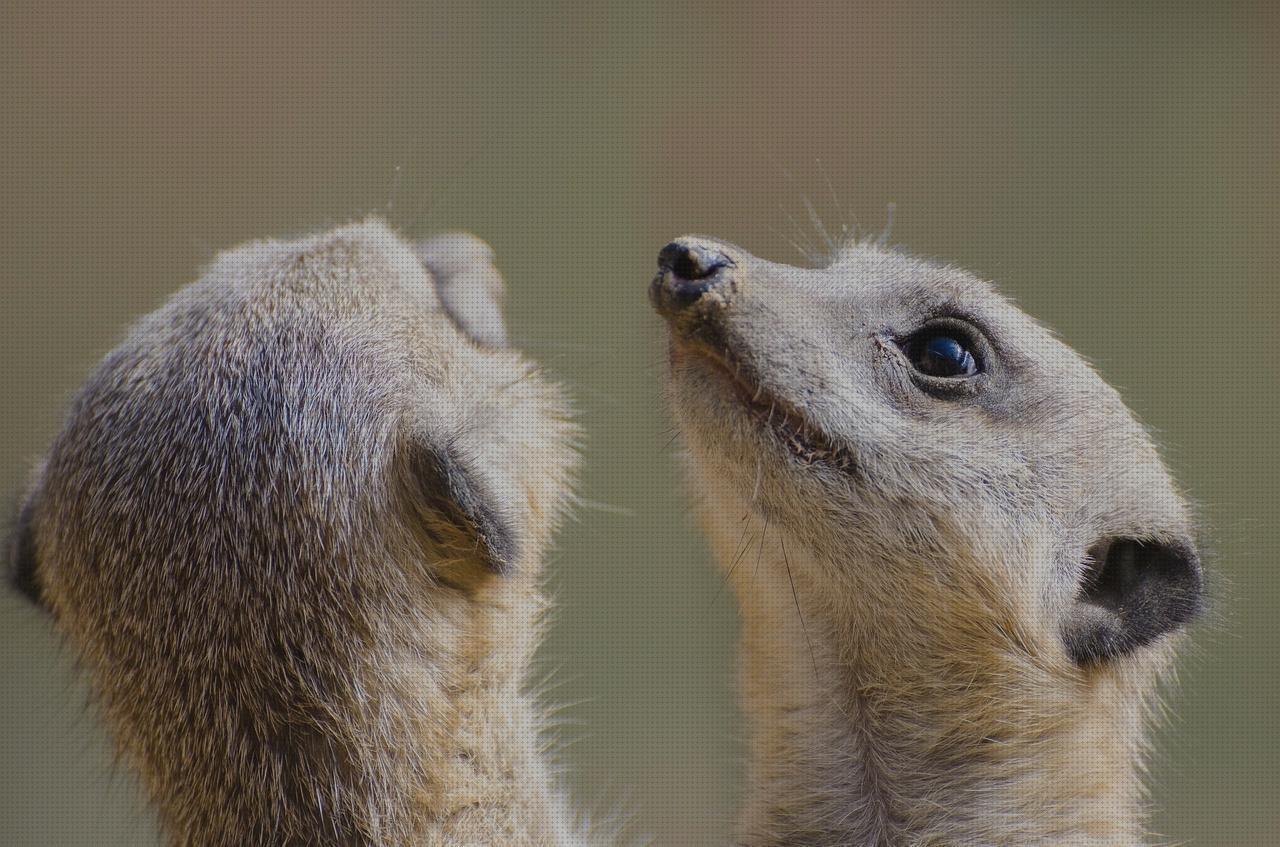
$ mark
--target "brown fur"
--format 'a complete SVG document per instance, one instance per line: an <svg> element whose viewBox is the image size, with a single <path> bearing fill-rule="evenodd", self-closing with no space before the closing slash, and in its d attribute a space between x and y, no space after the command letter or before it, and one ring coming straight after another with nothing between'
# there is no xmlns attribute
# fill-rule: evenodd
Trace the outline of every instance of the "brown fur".
<svg viewBox="0 0 1280 847"><path fill-rule="evenodd" d="M1141 773L1146 719L1178 640L1177 627L1199 602L1190 513L1148 438L1111 389L1077 356L977 278L866 244L851 247L827 268L801 269L765 262L732 245L691 236L666 249L652 292L672 328L671 403L687 445L690 476L715 551L737 593L743 617L742 692L752 729L750 781L739 837L746 845L1133 845L1143 842ZM1074 660L1064 635L1107 613L1081 599L1096 543L1110 538L1144 540L1182 566L1177 585L1151 584L1171 598L1176 615L1144 622L1158 637L1117 645L1117 655ZM989 369L949 396L930 395L912 370L905 339L938 316L957 316L982 332Z"/></svg>
<svg viewBox="0 0 1280 847"><path fill-rule="evenodd" d="M37 592L89 672L97 700L127 761L139 770L174 845L319 844L354 845L583 844L544 757L541 714L523 686L543 613L539 563L569 500L576 434L563 393L505 341L496 316L497 277L483 244L461 236L429 242L419 255L379 221L372 220L294 242L256 242L220 255L204 276L136 326L82 389L32 488L17 549ZM474 298L462 290L471 279L487 293Z"/></svg>

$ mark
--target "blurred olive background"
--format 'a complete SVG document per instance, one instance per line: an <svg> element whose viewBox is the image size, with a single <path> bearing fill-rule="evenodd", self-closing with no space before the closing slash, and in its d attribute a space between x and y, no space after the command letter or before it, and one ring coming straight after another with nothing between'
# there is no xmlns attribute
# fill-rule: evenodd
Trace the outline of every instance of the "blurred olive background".
<svg viewBox="0 0 1280 847"><path fill-rule="evenodd" d="M1276 532L1280 170L1280 16L1273 5L819 3L389 4L199 2L5 3L0 28L0 433L0 493L13 494L55 430L71 393L135 317L156 307L221 248L382 212L409 234L463 227L493 243L510 284L513 333L575 389L590 436L583 495L595 504L564 532L550 570L559 608L543 654L564 713L572 785L588 808L631 813L635 831L666 845L719 844L727 838L740 788L743 749L733 690L734 609L689 518L660 397L661 333L644 297L659 246L688 230L716 234L774 259L800 260L788 242L817 240L805 204L829 227L879 233L894 207L893 242L990 276L1093 360L1165 442L1174 470L1203 504L1214 548L1215 613L1186 660L1154 763L1155 829L1197 846L1275 844L1280 827L1280 740L1276 728L1280 532ZM128 773L115 765L74 668L41 616L8 595L0 601L0 840L8 846L155 844L156 832Z"/></svg>

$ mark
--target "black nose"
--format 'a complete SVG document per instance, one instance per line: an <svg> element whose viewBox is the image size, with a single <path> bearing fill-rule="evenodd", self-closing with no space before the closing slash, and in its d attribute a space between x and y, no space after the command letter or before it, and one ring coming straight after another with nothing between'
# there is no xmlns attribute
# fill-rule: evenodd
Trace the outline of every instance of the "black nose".
<svg viewBox="0 0 1280 847"><path fill-rule="evenodd" d="M661 294L666 306L680 308L690 306L707 293L723 284L728 276L723 270L736 266L734 262L725 254L713 248L691 241L679 240L668 244L659 252L658 261L660 275L655 281L655 295Z"/></svg>
<svg viewBox="0 0 1280 847"><path fill-rule="evenodd" d="M671 272L676 276L686 281L697 281L709 278L717 271L733 264L729 258L722 253L697 244L677 241L668 244L659 252L658 263L660 269Z"/></svg>

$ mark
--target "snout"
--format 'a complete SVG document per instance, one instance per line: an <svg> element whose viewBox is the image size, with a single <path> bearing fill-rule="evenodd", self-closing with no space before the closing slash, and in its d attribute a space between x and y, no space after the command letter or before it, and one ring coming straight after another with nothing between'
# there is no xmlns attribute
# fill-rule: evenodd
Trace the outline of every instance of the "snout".
<svg viewBox="0 0 1280 847"><path fill-rule="evenodd" d="M656 309L668 319L681 319L688 315L705 314L708 310L725 307L737 285L737 263L722 246L695 237L684 237L667 244L660 252L658 258L659 271L650 288L651 299Z"/></svg>

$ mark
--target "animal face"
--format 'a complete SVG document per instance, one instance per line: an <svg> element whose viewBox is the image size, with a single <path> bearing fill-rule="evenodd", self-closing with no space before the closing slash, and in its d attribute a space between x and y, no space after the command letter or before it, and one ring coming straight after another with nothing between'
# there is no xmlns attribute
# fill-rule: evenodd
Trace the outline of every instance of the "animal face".
<svg viewBox="0 0 1280 847"><path fill-rule="evenodd" d="M1038 622L1044 633L1040 650L1062 652L1078 665L1101 664L1134 652L1185 624L1199 609L1201 578L1188 511L1147 435L1111 388L1077 355L984 282L964 272L867 245L853 246L828 267L804 269L767 262L724 242L689 236L664 247L650 297L671 326L671 403L697 466L800 538L811 539L830 579L845 581L863 597L918 597L929 615L947 608L947 591L1013 597L1020 617ZM862 611L872 617L885 611L869 601Z"/></svg>

